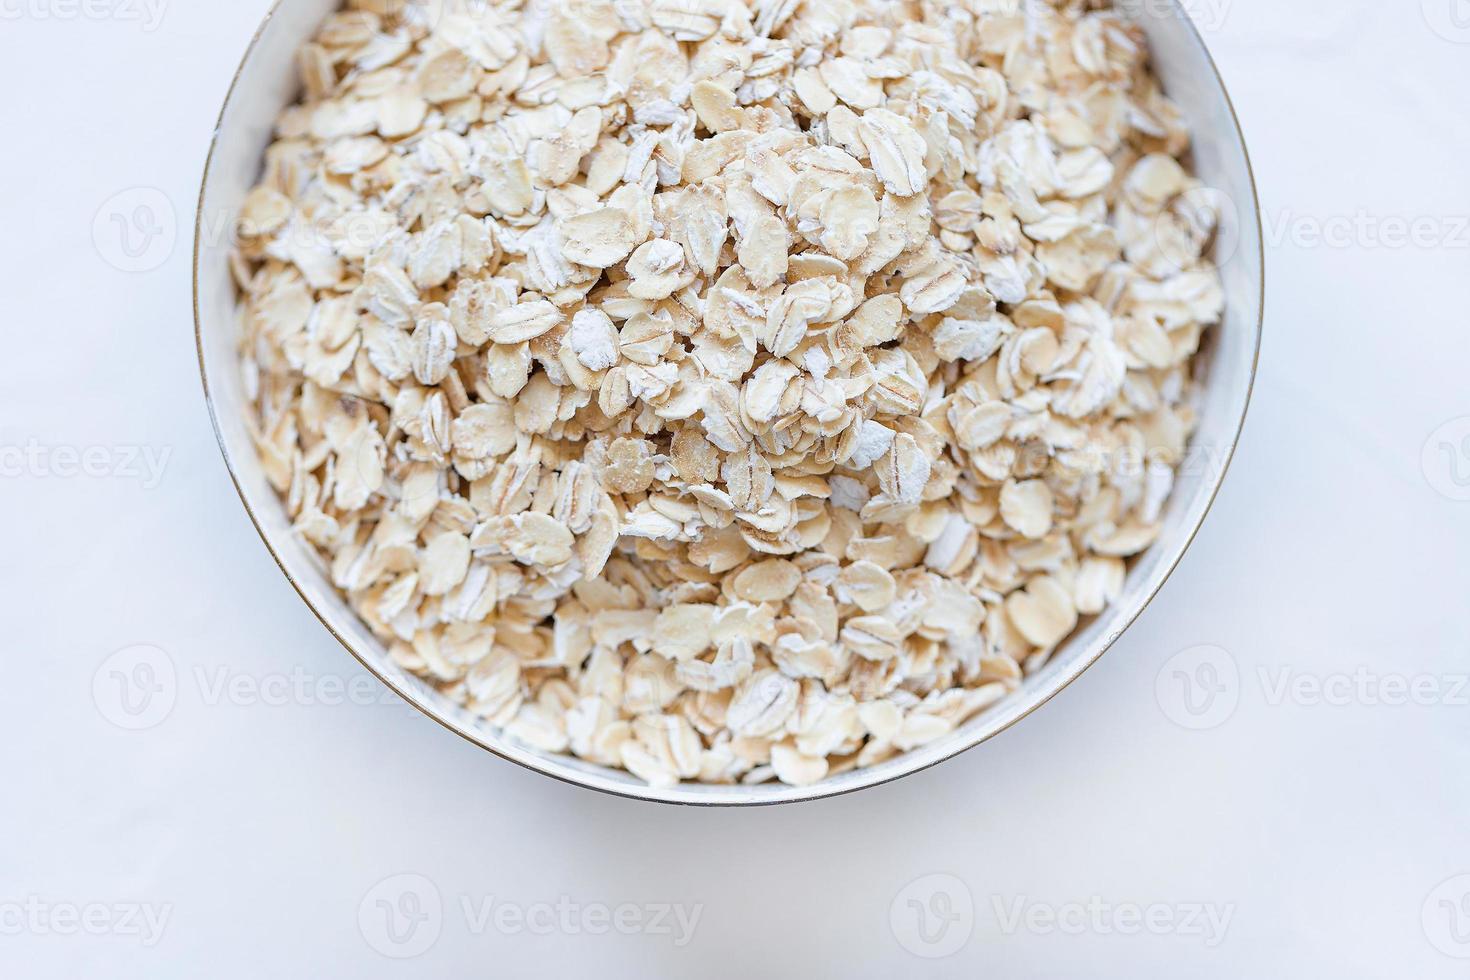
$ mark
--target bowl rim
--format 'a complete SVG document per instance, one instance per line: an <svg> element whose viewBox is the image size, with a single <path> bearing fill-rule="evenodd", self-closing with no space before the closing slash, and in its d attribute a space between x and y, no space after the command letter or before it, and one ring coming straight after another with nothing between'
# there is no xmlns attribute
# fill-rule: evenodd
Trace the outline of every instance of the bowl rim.
<svg viewBox="0 0 1470 980"><path fill-rule="evenodd" d="M1201 512L1136 609L1123 618L1120 625L1056 675L1046 687L1033 689L1031 702L1002 724L981 729L932 759L867 778L836 782L825 780L805 787L789 787L781 796L710 799L676 795L682 783L664 789L639 783L599 785L551 767L540 754L518 760L450 719L436 706L404 689L396 679L382 672L337 630L289 570L250 502L225 438L209 383L200 306L200 271L205 229L204 205L225 119L234 100L244 71L274 16L289 0L272 0L235 68L211 134L197 199L191 273L195 347L204 399L219 450L239 500L271 558L298 596L323 627L360 665L403 700L448 731L503 760L558 781L611 796L675 806L731 808L776 806L835 798L899 780L951 760L1015 726L1048 703L1103 657L1152 604L1192 545L1213 508L1234 459L1253 398L1264 331L1266 284L1265 241L1259 222L1260 208L1259 191L1251 155L1233 98L1215 60L1197 26L1179 0L1167 0L1207 65L1228 111L1231 129L1243 156L1252 214L1257 216L1254 250L1260 271L1248 375L1238 417L1225 424L1229 437L1220 466L1205 480L1207 490Z"/></svg>

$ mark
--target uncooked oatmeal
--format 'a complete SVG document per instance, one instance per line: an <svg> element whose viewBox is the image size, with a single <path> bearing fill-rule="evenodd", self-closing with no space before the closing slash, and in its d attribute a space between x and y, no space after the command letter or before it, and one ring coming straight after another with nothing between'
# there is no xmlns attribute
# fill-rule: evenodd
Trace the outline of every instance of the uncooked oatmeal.
<svg viewBox="0 0 1470 980"><path fill-rule="evenodd" d="M253 427L267 474L338 587L396 661L522 744L626 770L655 786L681 781L811 783L931 743L1016 690L1078 626L1120 594L1128 560L1151 545L1193 424L1191 358L1222 312L1222 289L1205 253L1215 216L1193 204L1186 126L1149 71L1143 34L1101 3L1004 0L644 0L533 2L358 0L329 19L300 55L303 99L281 115L260 183L242 206L235 266Z"/></svg>

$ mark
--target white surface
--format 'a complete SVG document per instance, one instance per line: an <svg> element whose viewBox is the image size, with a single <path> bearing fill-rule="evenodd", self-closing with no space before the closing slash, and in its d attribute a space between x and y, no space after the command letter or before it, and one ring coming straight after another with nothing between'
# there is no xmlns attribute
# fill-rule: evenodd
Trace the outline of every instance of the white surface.
<svg viewBox="0 0 1470 980"><path fill-rule="evenodd" d="M237 503L214 444L197 382L188 294L187 226L215 111L266 1L167 3L150 31L144 0L0 1L0 170L8 180L0 245L7 350L0 362L0 491L6 558L0 576L12 633L0 695L5 804L0 810L0 975L11 977L663 976L1028 977L1464 976L1470 940L1470 850L1463 817L1470 804L1470 631L1465 618L1470 534L1469 445L1443 423L1470 415L1463 367L1470 355L1469 120L1470 10L1427 1L1199 0L1194 4L1238 104L1261 183L1269 244L1267 335L1252 417L1225 491L1191 552L1153 606L1106 658L1037 715L966 756L893 785L817 805L757 811L674 810L602 797L524 772L481 752L377 692L282 580ZM657 931L589 935L578 915L623 905L699 907L691 940ZM134 645L173 687L151 701L151 728L124 730L115 683ZM394 948L378 900L400 900L404 874L423 876L441 899L443 914ZM176 210L178 244L157 237L131 274L111 217L151 203L158 228L172 229L163 201ZM1229 688L1202 716L1185 712L1178 673L1208 680L1204 667ZM958 917L923 943L910 898L935 911ZM535 935L492 910L551 904ZM1392 248L1395 222L1422 219L1420 244ZM68 475L65 448L92 448L92 475ZM1130 906L1152 906L1163 935L1128 926ZM1423 704L1395 704L1394 678L1416 679ZM1221 940L1192 905L1229 917ZM129 906L167 917L156 937ZM154 486L145 459L168 461Z"/></svg>

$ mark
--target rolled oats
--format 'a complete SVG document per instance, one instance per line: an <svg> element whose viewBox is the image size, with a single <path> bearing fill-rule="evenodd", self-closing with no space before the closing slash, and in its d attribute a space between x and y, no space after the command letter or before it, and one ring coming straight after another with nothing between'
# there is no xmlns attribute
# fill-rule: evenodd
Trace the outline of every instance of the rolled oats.
<svg viewBox="0 0 1470 980"><path fill-rule="evenodd" d="M380 0L352 0L302 53L303 102L283 115L262 179L238 215L243 357L259 381L254 425L263 463L294 524L395 660L525 745L624 769L656 786L688 780L809 784L941 739L1023 683L1077 627L1122 593L1129 558L1150 546L1193 424L1191 357L1224 305L1218 275L1204 256L1220 214L1182 163L1188 135L1149 71L1142 33L1101 2L972 3L762 0L493 0L420 23Z"/></svg>

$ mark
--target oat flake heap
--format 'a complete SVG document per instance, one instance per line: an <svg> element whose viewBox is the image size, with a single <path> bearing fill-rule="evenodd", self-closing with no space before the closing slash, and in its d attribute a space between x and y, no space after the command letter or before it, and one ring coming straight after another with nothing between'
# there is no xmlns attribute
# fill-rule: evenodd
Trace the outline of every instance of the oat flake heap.
<svg viewBox="0 0 1470 980"><path fill-rule="evenodd" d="M518 740L669 784L678 780L809 783L934 741L1016 688L1077 625L1118 595L1127 558L1150 546L1192 423L1189 359L1223 307L1217 273L1201 255L1214 227L1209 210L1189 206L1185 126L1148 71L1142 34L1098 3L1001 0L530 0L404 8L401 0L355 0L301 52L305 100L282 115L261 184L242 208L238 260L245 372L257 400L259 452L300 533L323 554L335 582L400 663Z"/></svg>

